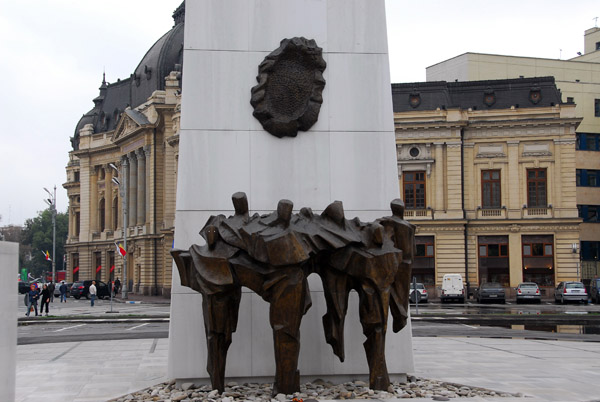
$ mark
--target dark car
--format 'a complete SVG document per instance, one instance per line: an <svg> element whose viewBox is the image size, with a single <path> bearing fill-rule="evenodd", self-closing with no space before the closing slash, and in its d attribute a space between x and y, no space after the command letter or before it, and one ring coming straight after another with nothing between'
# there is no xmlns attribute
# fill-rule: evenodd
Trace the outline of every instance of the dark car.
<svg viewBox="0 0 600 402"><path fill-rule="evenodd" d="M62 284L62 282L57 282L55 288L54 293L54 297L60 297L60 288ZM66 297L70 297L70 290L73 284L74 283L69 283L65 282L66 288Z"/></svg>
<svg viewBox="0 0 600 402"><path fill-rule="evenodd" d="M476 298L478 303L482 303L485 301L492 301L501 303L505 303L505 291L504 287L500 284L495 282L487 282L480 285L476 292Z"/></svg>
<svg viewBox="0 0 600 402"><path fill-rule="evenodd" d="M89 288L92 283L92 280L86 280L74 282L70 289L70 294L76 299L80 299L81 297L90 298L89 292ZM109 288L107 284L101 281L95 281L97 290L97 299L110 298L110 293Z"/></svg>
<svg viewBox="0 0 600 402"><path fill-rule="evenodd" d="M590 293L592 302L596 303L600 303L600 278L596 278L591 280L590 285Z"/></svg>
<svg viewBox="0 0 600 402"><path fill-rule="evenodd" d="M29 282L19 281L18 284L18 290L19 294L23 294L27 293L30 289L30 284Z"/></svg>

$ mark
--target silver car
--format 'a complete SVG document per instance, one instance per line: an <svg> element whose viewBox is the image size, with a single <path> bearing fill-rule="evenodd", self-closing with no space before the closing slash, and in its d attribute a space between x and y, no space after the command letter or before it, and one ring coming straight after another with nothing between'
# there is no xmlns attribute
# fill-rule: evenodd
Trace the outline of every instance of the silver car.
<svg viewBox="0 0 600 402"><path fill-rule="evenodd" d="M428 293L423 283L416 283L416 287L419 295L417 300L421 303L427 303L428 301ZM415 298L417 297L415 293L414 295L414 289L412 281L410 284L410 294L409 296L411 304L416 302Z"/></svg>
<svg viewBox="0 0 600 402"><path fill-rule="evenodd" d="M585 287L582 282L574 281L567 281L563 282L560 282L555 290L554 294L555 302L564 304L568 301L575 301L585 303L587 303L588 299L588 295L586 291Z"/></svg>
<svg viewBox="0 0 600 402"><path fill-rule="evenodd" d="M518 304L523 302L530 301L537 303L541 303L541 295L540 290L537 284L533 282L523 282L525 283L520 283L516 289L516 303Z"/></svg>

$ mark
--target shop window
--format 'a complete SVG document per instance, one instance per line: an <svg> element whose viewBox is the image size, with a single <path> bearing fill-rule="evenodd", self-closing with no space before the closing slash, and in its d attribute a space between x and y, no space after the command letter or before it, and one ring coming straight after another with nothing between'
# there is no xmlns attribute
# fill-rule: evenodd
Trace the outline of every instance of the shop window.
<svg viewBox="0 0 600 402"><path fill-rule="evenodd" d="M528 198L527 203L528 207L532 208L539 207L547 207L547 173L545 167L540 169L527 169L527 194Z"/></svg>
<svg viewBox="0 0 600 402"><path fill-rule="evenodd" d="M482 208L501 208L501 191L500 174L500 170L485 170L481 172L482 201Z"/></svg>
<svg viewBox="0 0 600 402"><path fill-rule="evenodd" d="M412 275L415 277L417 281L426 285L435 286L435 251L434 236L416 236L415 239L416 252L412 267Z"/></svg>
<svg viewBox="0 0 600 402"><path fill-rule="evenodd" d="M424 209L426 200L425 179L425 171L417 171L415 172L405 172L403 175L403 188L405 207L408 209Z"/></svg>
<svg viewBox="0 0 600 402"><path fill-rule="evenodd" d="M508 236L478 236L479 283L496 282L508 287L510 283L510 274L508 254Z"/></svg>
<svg viewBox="0 0 600 402"><path fill-rule="evenodd" d="M552 235L542 235L536 236L524 235L522 237L523 271L523 280L527 282L534 282L541 286L554 286L554 249L553 242L554 240Z"/></svg>

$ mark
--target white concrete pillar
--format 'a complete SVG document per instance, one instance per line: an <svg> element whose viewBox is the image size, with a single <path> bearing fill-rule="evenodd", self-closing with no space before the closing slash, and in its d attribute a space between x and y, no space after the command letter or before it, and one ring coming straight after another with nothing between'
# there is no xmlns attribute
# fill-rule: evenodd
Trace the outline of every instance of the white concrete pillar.
<svg viewBox="0 0 600 402"><path fill-rule="evenodd" d="M22 299L22 297L16 297L17 289L18 257L19 247L19 243L0 242L0 336L0 401L15 401L16 361L17 331L17 301Z"/></svg>

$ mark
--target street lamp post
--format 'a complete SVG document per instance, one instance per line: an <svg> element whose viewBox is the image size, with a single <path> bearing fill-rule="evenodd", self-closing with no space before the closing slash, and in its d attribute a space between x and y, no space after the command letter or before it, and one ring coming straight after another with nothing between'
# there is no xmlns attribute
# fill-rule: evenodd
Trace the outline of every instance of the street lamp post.
<svg viewBox="0 0 600 402"><path fill-rule="evenodd" d="M52 215L53 235L53 241L52 264L52 283L55 283L55 277L56 261L55 257L56 235L56 187L55 185L52 193L44 187L44 190L49 194L50 198L44 201L49 205Z"/></svg>
<svg viewBox="0 0 600 402"><path fill-rule="evenodd" d="M122 201L123 219L122 229L123 235L123 246L126 251L127 249L127 243L128 209L127 204L127 176L125 173L125 168L127 165L127 160L125 157L122 161L122 167L121 172L114 164L110 163L109 166L117 172L122 179L122 183L119 179L112 177L112 182L119 186ZM122 299L128 299L127 278L127 258L126 254L123 258L123 270Z"/></svg>

